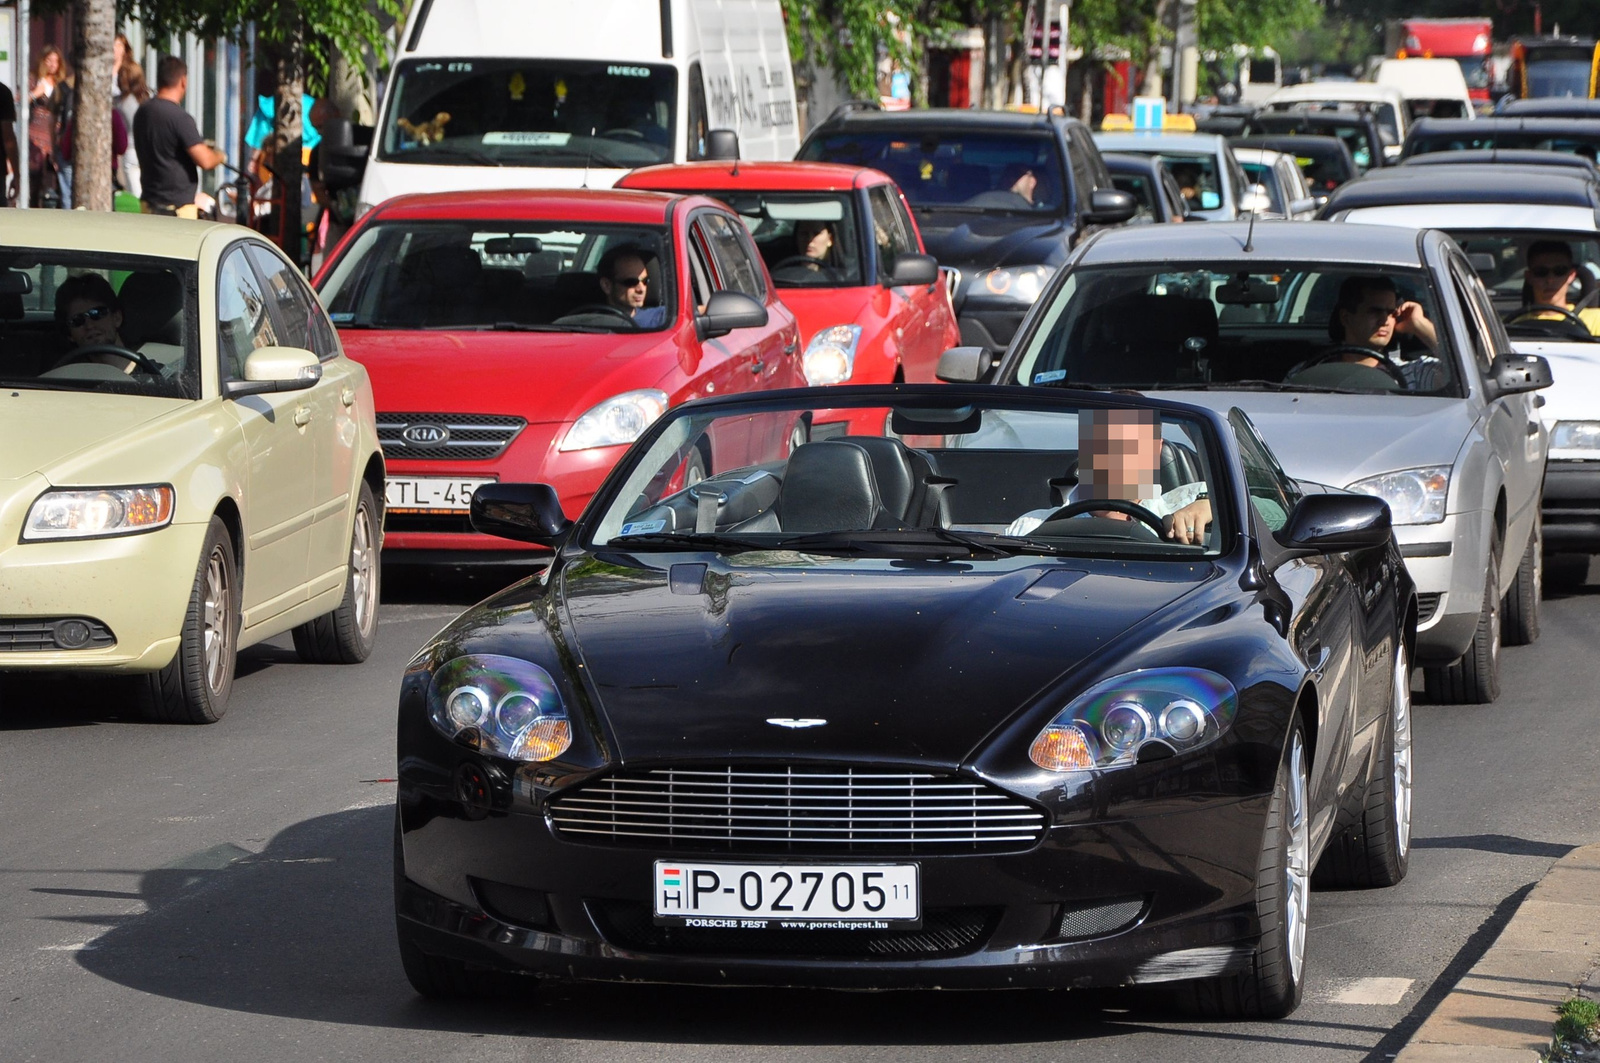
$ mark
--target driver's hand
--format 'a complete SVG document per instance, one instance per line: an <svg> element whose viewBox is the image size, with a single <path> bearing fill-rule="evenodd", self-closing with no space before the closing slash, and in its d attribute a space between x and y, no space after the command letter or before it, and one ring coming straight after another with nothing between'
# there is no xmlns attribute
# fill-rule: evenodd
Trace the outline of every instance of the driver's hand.
<svg viewBox="0 0 1600 1063"><path fill-rule="evenodd" d="M1200 544L1205 540L1209 526L1213 520L1213 513L1208 499L1199 499L1176 511L1167 518L1167 537L1183 544Z"/></svg>
<svg viewBox="0 0 1600 1063"><path fill-rule="evenodd" d="M1437 338L1435 326L1426 316L1422 307L1417 301L1405 301L1398 305L1395 329L1396 333L1408 333L1414 335L1432 350L1437 348Z"/></svg>

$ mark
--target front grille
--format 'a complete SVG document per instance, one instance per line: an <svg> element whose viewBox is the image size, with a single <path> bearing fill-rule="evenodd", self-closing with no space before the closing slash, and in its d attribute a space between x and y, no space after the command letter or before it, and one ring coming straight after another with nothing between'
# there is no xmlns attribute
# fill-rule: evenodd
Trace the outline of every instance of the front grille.
<svg viewBox="0 0 1600 1063"><path fill-rule="evenodd" d="M1417 594L1418 616L1417 621L1419 625L1429 622L1437 612L1443 595L1440 591L1431 593L1421 593Z"/></svg>
<svg viewBox="0 0 1600 1063"><path fill-rule="evenodd" d="M640 952L711 955L804 956L819 959L849 958L922 959L966 955L983 948L997 926L1001 910L993 908L936 909L925 912L921 929L858 930L778 928L749 929L655 926L649 905L629 902L590 901L585 905L602 936L616 946Z"/></svg>
<svg viewBox="0 0 1600 1063"><path fill-rule="evenodd" d="M727 768L663 769L607 776L555 798L550 814L557 831L572 841L646 845L654 848L754 852L808 852L952 853L1014 851L1031 847L1043 836L1046 816L1031 805L983 783L950 775L853 768Z"/></svg>
<svg viewBox="0 0 1600 1063"><path fill-rule="evenodd" d="M527 424L525 418L503 415L432 413L396 413L382 412L377 415L377 427L380 444L387 459L406 459L488 460L499 456ZM437 443L409 442L403 437L407 429L422 426L441 428L448 432L448 438Z"/></svg>
<svg viewBox="0 0 1600 1063"><path fill-rule="evenodd" d="M0 619L0 652L30 652L59 650L100 649L115 645L115 637L104 624L94 619L81 617L49 617L51 618Z"/></svg>

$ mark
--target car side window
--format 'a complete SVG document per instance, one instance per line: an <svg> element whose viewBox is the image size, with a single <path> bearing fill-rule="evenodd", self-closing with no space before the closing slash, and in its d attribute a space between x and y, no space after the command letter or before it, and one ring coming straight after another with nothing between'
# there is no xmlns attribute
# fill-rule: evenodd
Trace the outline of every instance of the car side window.
<svg viewBox="0 0 1600 1063"><path fill-rule="evenodd" d="M709 241L700 223L697 221L691 225L687 247L695 305L699 312L703 312L712 292L716 290L716 280L709 263Z"/></svg>
<svg viewBox="0 0 1600 1063"><path fill-rule="evenodd" d="M725 288L743 293L761 301L765 301L766 287L760 271L756 266L740 234L744 230L742 224L737 224L721 214L707 213L699 217L699 223L707 239Z"/></svg>
<svg viewBox="0 0 1600 1063"><path fill-rule="evenodd" d="M1473 283L1466 275L1460 264L1452 258L1449 262L1449 268L1456 293L1461 306L1463 318L1471 335L1469 337L1470 349L1481 373L1488 374L1493 361L1494 353L1491 347L1492 334L1483 312L1473 294Z"/></svg>
<svg viewBox="0 0 1600 1063"><path fill-rule="evenodd" d="M321 360L332 356L337 349L317 350L316 320L320 315L316 303L292 266L265 248L251 244L248 248L249 257L263 278L282 331L280 345L313 350Z"/></svg>
<svg viewBox="0 0 1600 1063"><path fill-rule="evenodd" d="M708 107L702 68L700 61L695 61L690 64L688 77L689 83L688 103L687 160L692 161L704 159L706 154L709 129Z"/></svg>
<svg viewBox="0 0 1600 1063"><path fill-rule="evenodd" d="M1285 474L1260 437L1253 424L1241 410L1236 408L1229 412L1229 422L1234 431L1246 479L1245 487L1253 508L1270 530L1276 532L1287 526L1289 514L1302 495L1298 485Z"/></svg>
<svg viewBox="0 0 1600 1063"><path fill-rule="evenodd" d="M1075 127L1068 129L1068 155L1073 177L1075 210L1081 214L1089 209L1090 198L1096 187L1096 177L1092 159L1098 150L1086 133Z"/></svg>
<svg viewBox="0 0 1600 1063"><path fill-rule="evenodd" d="M878 185L867 190L875 241L877 246L881 271L886 274L892 270L899 255L903 253L916 253L916 243L895 205L890 186Z"/></svg>
<svg viewBox="0 0 1600 1063"><path fill-rule="evenodd" d="M218 271L217 306L219 366L220 378L224 381L244 379L244 360L253 350L280 343L259 282L241 247L237 245L226 253Z"/></svg>

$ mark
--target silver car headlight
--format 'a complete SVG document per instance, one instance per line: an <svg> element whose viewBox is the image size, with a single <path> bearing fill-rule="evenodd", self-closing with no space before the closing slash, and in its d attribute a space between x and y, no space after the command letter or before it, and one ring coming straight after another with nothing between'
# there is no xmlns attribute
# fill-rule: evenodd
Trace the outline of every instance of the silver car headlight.
<svg viewBox="0 0 1600 1063"><path fill-rule="evenodd" d="M1003 297L1020 303L1033 304L1056 272L1056 268L1048 265L1027 265L986 270L976 274L968 295Z"/></svg>
<svg viewBox="0 0 1600 1063"><path fill-rule="evenodd" d="M1033 764L1050 771L1063 772L1111 768L1190 751L1214 741L1230 726L1238 709L1235 687L1219 673L1193 668L1166 668L1133 672L1101 682L1074 700L1045 726L1031 744L1029 754Z"/></svg>
<svg viewBox="0 0 1600 1063"><path fill-rule="evenodd" d="M1550 432L1549 455L1550 459L1600 459L1600 421L1557 421Z"/></svg>
<svg viewBox="0 0 1600 1063"><path fill-rule="evenodd" d="M862 326L851 324L827 327L821 330L812 337L802 358L802 368L809 385L814 386L837 384L849 380L852 374L856 351L862 332Z"/></svg>
<svg viewBox="0 0 1600 1063"><path fill-rule="evenodd" d="M26 518L21 538L25 541L98 538L146 532L168 525L172 520L175 498L171 485L49 490L35 500Z"/></svg>
<svg viewBox="0 0 1600 1063"><path fill-rule="evenodd" d="M482 654L459 657L447 662L434 673L428 693L429 718L435 728L448 737L486 753L526 762L554 760L572 744L571 724L552 676L543 668L526 660L498 655Z"/></svg>
<svg viewBox="0 0 1600 1063"><path fill-rule="evenodd" d="M1451 468L1447 466L1434 466L1395 471L1360 480L1348 485L1346 489L1383 499L1390 506L1392 523L1396 525L1421 525L1441 522L1445 518Z"/></svg>
<svg viewBox="0 0 1600 1063"><path fill-rule="evenodd" d="M558 449L562 451L582 450L598 447L629 444L638 439L648 427L666 411L670 400L667 393L658 389L639 389L612 396L583 413L568 431Z"/></svg>

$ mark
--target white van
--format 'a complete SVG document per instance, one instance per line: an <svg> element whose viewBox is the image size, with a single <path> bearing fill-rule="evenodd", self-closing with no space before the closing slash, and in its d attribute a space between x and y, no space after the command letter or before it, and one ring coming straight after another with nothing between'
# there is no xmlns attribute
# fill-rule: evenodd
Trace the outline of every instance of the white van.
<svg viewBox="0 0 1600 1063"><path fill-rule="evenodd" d="M779 0L417 0L405 27L361 181L361 209L404 193L519 187L608 187L633 167L704 158L710 129L738 131L742 157L762 160L791 159L799 147L799 136L791 65Z"/></svg>
<svg viewBox="0 0 1600 1063"><path fill-rule="evenodd" d="M1423 117L1471 119L1477 117L1476 112L1465 77L1457 60L1450 58L1388 58L1379 63L1374 79L1375 83L1397 88L1406 101L1411 119L1415 120Z"/></svg>

